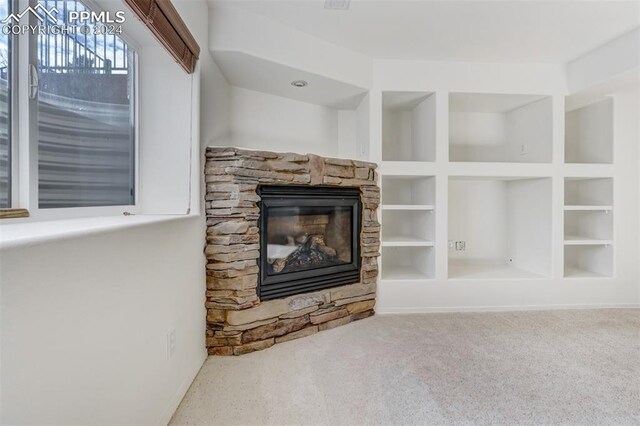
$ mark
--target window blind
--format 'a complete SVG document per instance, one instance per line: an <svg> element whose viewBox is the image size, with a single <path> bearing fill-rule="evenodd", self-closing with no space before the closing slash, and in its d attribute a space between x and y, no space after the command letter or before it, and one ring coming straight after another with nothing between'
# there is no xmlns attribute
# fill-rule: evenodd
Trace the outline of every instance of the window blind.
<svg viewBox="0 0 640 426"><path fill-rule="evenodd" d="M156 37L185 70L189 74L193 73L201 49L170 0L124 0L153 33Z"/></svg>

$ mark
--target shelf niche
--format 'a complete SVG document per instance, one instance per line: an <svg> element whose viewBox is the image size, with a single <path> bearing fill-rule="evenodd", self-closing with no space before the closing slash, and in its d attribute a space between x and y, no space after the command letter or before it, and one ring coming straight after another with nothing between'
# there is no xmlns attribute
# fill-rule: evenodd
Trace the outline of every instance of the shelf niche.
<svg viewBox="0 0 640 426"><path fill-rule="evenodd" d="M393 205L422 206L433 206L435 203L435 177L415 177L393 176L384 176L382 179L382 206Z"/></svg>
<svg viewBox="0 0 640 426"><path fill-rule="evenodd" d="M455 162L503 162L526 163L550 163L552 159L552 100L550 96L463 93L450 93L449 98L449 160Z"/></svg>
<svg viewBox="0 0 640 426"><path fill-rule="evenodd" d="M563 275L567 278L613 277L613 247L610 245L580 245L578 246L565 246L564 259L565 266Z"/></svg>
<svg viewBox="0 0 640 426"><path fill-rule="evenodd" d="M398 246L403 245L407 246L424 245L433 245L435 234L434 211L392 210L390 211L383 211L382 222L382 246L393 245Z"/></svg>
<svg viewBox="0 0 640 426"><path fill-rule="evenodd" d="M383 280L400 281L433 279L435 276L435 253L433 247L382 247L382 264L381 268Z"/></svg>
<svg viewBox="0 0 640 426"><path fill-rule="evenodd" d="M435 94L427 92L382 92L382 161L412 161L431 162L435 161L436 131L436 113Z"/></svg>
<svg viewBox="0 0 640 426"><path fill-rule="evenodd" d="M610 244L613 237L613 215L608 211L565 211L565 220L564 225L565 239L565 243L574 244L597 244L599 240L604 244Z"/></svg>
<svg viewBox="0 0 640 426"><path fill-rule="evenodd" d="M448 241L465 241L465 251L457 251L449 248L449 279L501 279L541 278L550 276L551 269L552 225L552 189L551 178L481 177L452 177L449 181Z"/></svg>
<svg viewBox="0 0 640 426"><path fill-rule="evenodd" d="M599 178L569 177L565 179L565 209L570 208L588 207L595 208L601 207L605 210L609 208L613 205L613 182L612 178Z"/></svg>
<svg viewBox="0 0 640 426"><path fill-rule="evenodd" d="M566 112L565 117L565 163L582 163L609 164L613 162L613 100L609 98L592 104Z"/></svg>

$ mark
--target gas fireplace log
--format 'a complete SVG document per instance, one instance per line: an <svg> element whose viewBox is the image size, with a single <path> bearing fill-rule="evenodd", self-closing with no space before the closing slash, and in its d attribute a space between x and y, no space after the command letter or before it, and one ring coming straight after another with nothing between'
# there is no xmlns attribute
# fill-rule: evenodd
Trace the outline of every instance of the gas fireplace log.
<svg viewBox="0 0 640 426"><path fill-rule="evenodd" d="M295 238L296 242L301 243L295 250L285 257L279 258L269 258L268 261L275 273L285 272L302 268L325 266L339 262L336 250L326 245L324 236L320 235L311 235L303 234ZM288 242L292 237L287 237Z"/></svg>

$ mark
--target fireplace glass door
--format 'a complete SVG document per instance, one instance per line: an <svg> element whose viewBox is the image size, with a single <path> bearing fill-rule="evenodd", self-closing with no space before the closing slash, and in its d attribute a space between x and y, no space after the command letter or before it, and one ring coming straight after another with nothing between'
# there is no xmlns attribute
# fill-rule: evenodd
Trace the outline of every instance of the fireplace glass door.
<svg viewBox="0 0 640 426"><path fill-rule="evenodd" d="M265 300L359 281L359 241L360 213L359 190L349 188L338 188L291 186L263 186L258 189L262 198L260 229L261 238L260 283L260 298Z"/></svg>

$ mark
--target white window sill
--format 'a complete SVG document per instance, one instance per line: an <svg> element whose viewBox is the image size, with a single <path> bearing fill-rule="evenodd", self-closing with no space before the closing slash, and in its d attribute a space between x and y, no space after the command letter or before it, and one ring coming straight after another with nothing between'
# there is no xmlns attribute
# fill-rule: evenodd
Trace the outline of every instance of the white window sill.
<svg viewBox="0 0 640 426"><path fill-rule="evenodd" d="M156 223L198 218L198 214L184 215L143 215L97 217L59 220L0 224L0 250L71 238L94 234L109 232Z"/></svg>

